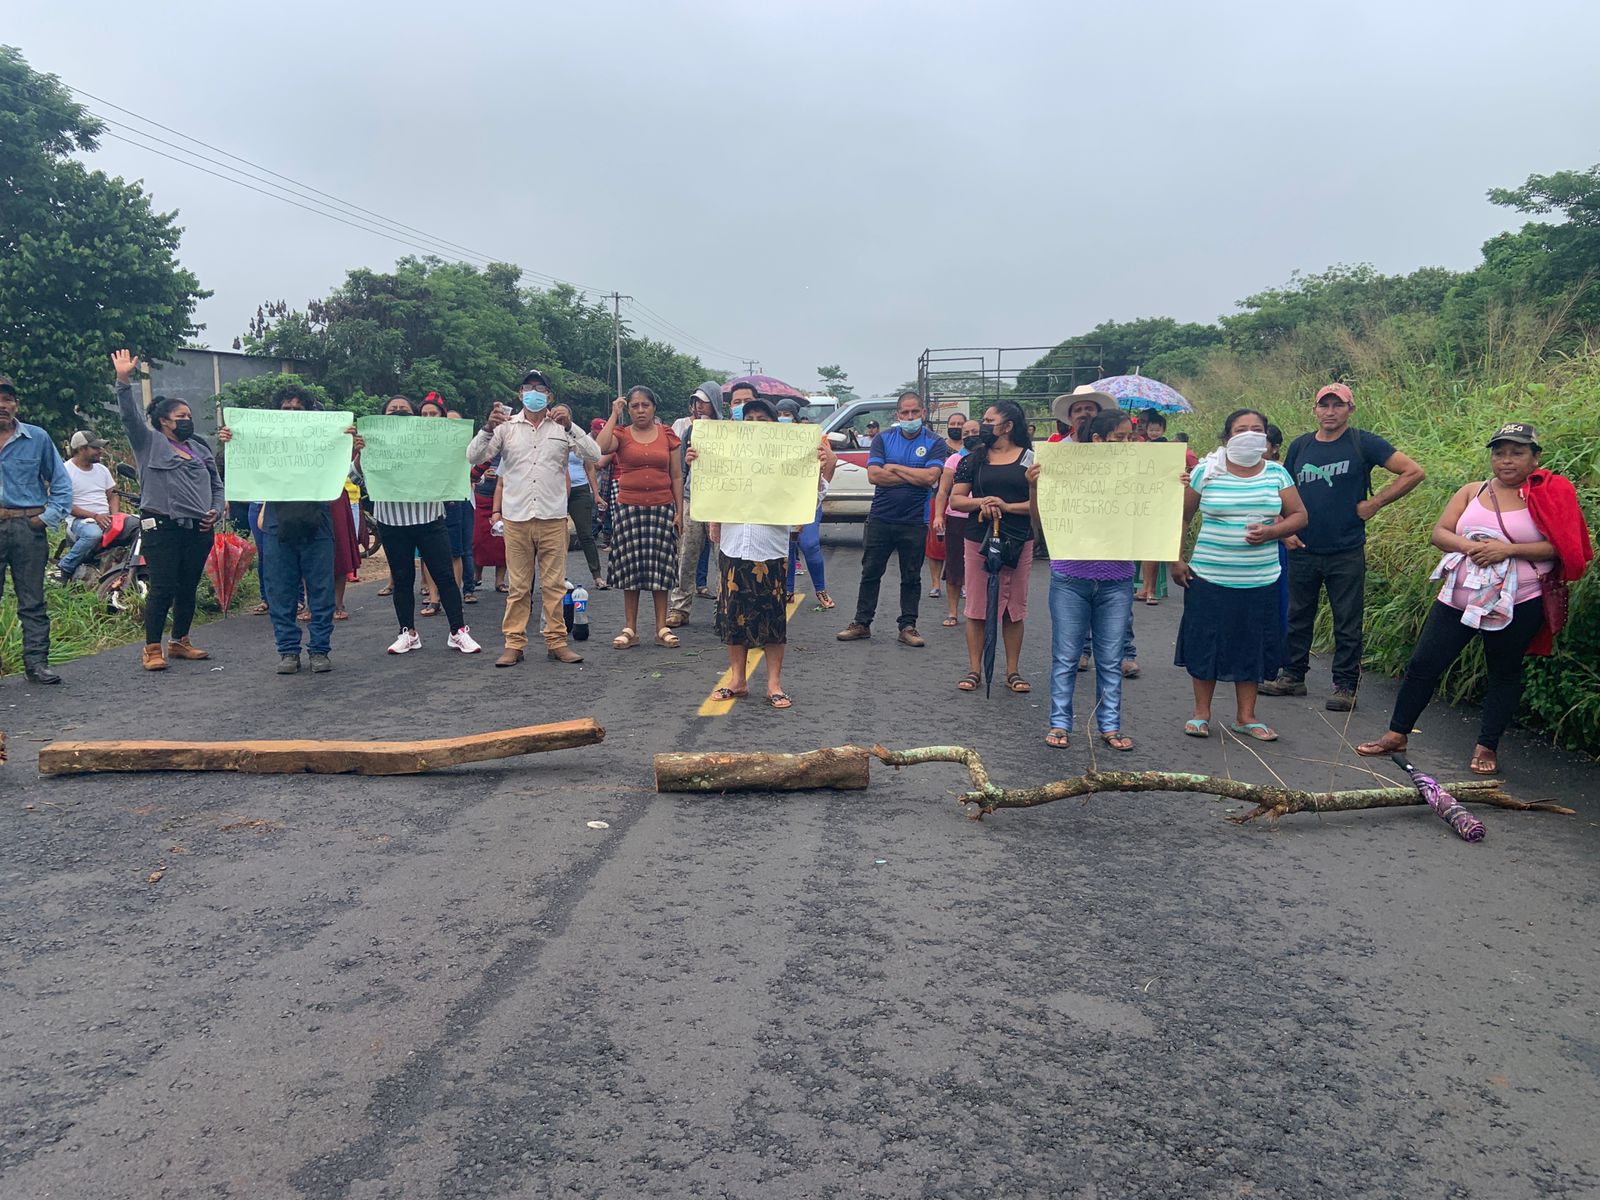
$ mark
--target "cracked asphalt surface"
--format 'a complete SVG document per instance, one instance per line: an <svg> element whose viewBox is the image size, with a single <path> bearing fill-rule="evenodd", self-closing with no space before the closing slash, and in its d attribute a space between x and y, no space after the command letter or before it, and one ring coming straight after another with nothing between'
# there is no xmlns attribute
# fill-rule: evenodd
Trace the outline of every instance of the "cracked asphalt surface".
<svg viewBox="0 0 1600 1200"><path fill-rule="evenodd" d="M1024 667L1034 694L960 695L959 630L941 629L942 601L924 601L925 651L896 645L887 601L870 643L836 644L854 598L859 555L850 530L829 534L834 614L804 605L791 627L787 714L742 701L725 718L694 715L725 664L702 600L680 651L610 649L621 597L598 594L587 663L492 670L499 597L469 610L490 653L469 660L445 651L442 624L426 629L423 653L390 659L391 611L371 583L352 588L331 676L278 678L264 618L236 618L198 631L215 660L146 676L132 647L63 667L64 688L0 681L13 761L0 770L0 1196L36 1198L623 1196L832 1197L1583 1197L1600 1195L1597 878L1600 814L1595 766L1514 735L1502 749L1512 793L1573 803L1578 817L1482 810L1489 838L1469 847L1422 808L1285 819L1276 829L1228 823L1239 804L1183 795L1104 796L968 821L955 801L966 779L950 764L875 773L869 792L702 797L653 795L650 755L663 749L804 749L853 741L973 744L1001 783L1040 783L1090 766L1088 743L1045 748L1048 634L1045 567L1036 569ZM603 745L407 778L156 775L39 779L34 756L47 737L428 737L585 715L608 728ZM1261 701L1284 740L1271 748L1182 738L1187 678L1168 664L1181 600L1137 612L1145 676L1128 684L1126 727L1139 745L1115 767L1195 769L1316 788L1370 784L1316 699ZM1436 706L1425 713L1416 761L1442 778L1462 778L1474 728L1469 715ZM1372 678L1347 729L1352 743L1385 727L1392 685Z"/></svg>

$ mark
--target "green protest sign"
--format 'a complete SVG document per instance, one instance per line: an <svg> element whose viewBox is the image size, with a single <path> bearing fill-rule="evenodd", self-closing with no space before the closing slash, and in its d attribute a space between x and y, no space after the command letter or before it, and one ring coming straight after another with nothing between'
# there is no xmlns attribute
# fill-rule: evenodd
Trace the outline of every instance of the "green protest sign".
<svg viewBox="0 0 1600 1200"><path fill-rule="evenodd" d="M465 500L470 494L470 470L465 451L475 432L472 423L464 420L403 416L373 416L360 418L357 429L365 444L361 456L361 468L369 496L375 501L421 502Z"/></svg>
<svg viewBox="0 0 1600 1200"><path fill-rule="evenodd" d="M350 467L353 441L346 431L352 423L352 412L319 412L229 408L224 410L224 423L231 435L223 454L226 496L230 500L259 501L331 501L340 496Z"/></svg>

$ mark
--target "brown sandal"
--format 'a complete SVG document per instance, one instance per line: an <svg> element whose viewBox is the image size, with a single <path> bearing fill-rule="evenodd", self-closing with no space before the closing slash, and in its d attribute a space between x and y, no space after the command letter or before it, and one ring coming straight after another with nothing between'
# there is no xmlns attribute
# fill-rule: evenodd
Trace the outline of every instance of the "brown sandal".
<svg viewBox="0 0 1600 1200"><path fill-rule="evenodd" d="M1121 752L1131 751L1133 747L1133 740L1119 731L1113 732L1101 732L1099 736L1104 743L1111 749Z"/></svg>
<svg viewBox="0 0 1600 1200"><path fill-rule="evenodd" d="M981 675L977 672L969 671L958 681L957 688L965 692L974 692L981 682Z"/></svg>
<svg viewBox="0 0 1600 1200"><path fill-rule="evenodd" d="M1068 731L1059 727L1055 727L1049 730L1044 740L1047 745L1053 748L1068 748L1070 744L1070 735Z"/></svg>
<svg viewBox="0 0 1600 1200"><path fill-rule="evenodd" d="M1022 694L1031 693L1031 684L1018 673L1013 672L1008 674L1005 679L1005 686L1014 693Z"/></svg>
<svg viewBox="0 0 1600 1200"><path fill-rule="evenodd" d="M1385 739L1395 735L1387 733L1377 740L1361 743L1355 747L1357 754L1364 757L1386 757L1395 753L1404 753L1408 747L1407 740L1402 738L1398 745L1386 744Z"/></svg>
<svg viewBox="0 0 1600 1200"><path fill-rule="evenodd" d="M1469 762L1469 770L1478 775L1493 775L1499 772L1497 752L1492 751L1485 755L1479 747L1475 750Z"/></svg>

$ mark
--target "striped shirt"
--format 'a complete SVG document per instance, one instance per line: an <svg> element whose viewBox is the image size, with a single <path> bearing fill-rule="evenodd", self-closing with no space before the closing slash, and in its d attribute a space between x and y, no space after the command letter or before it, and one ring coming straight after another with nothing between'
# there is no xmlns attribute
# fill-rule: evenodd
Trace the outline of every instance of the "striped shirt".
<svg viewBox="0 0 1600 1200"><path fill-rule="evenodd" d="M1269 524L1277 520L1282 510L1281 490L1294 486L1289 474L1279 463L1267 462L1259 474L1249 477L1237 476L1206 459L1193 469L1190 487L1199 493L1202 523L1189 564L1195 573L1213 584L1233 588L1254 588L1274 584L1281 575L1277 547L1273 540L1252 546L1245 541L1245 531L1249 524Z"/></svg>
<svg viewBox="0 0 1600 1200"><path fill-rule="evenodd" d="M374 502L373 511L374 519L380 524L392 526L422 525L443 518L445 511L443 502L414 502L381 501Z"/></svg>

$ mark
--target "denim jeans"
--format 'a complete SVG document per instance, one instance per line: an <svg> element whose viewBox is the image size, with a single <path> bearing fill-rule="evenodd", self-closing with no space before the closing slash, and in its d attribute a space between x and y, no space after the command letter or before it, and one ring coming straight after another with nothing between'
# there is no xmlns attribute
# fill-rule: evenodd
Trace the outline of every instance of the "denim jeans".
<svg viewBox="0 0 1600 1200"><path fill-rule="evenodd" d="M71 521L70 532L74 540L72 546L62 557L59 563L59 569L70 576L104 537L104 532L92 518L79 518Z"/></svg>
<svg viewBox="0 0 1600 1200"><path fill-rule="evenodd" d="M270 548L264 564L266 596L278 654L298 656L301 648L301 636L296 614L302 581L311 618L309 625L309 651L313 654L329 654L331 647L334 605L334 544L331 537L320 537L305 542L289 544L279 542L269 530L262 535Z"/></svg>
<svg viewBox="0 0 1600 1200"><path fill-rule="evenodd" d="M1101 581L1061 577L1052 573L1049 600L1052 622L1051 727L1073 731L1073 700L1080 654L1087 634L1092 636L1095 673L1097 729L1102 733L1121 730L1120 702L1123 683L1120 664L1131 618L1134 580Z"/></svg>
<svg viewBox="0 0 1600 1200"><path fill-rule="evenodd" d="M697 589L707 587L709 573L711 544L708 538L702 545L696 567L696 583Z"/></svg>
<svg viewBox="0 0 1600 1200"><path fill-rule="evenodd" d="M797 541L791 541L788 557L787 580L788 591L792 594L794 590L796 567L799 556L803 554L811 577L811 583L814 590L820 592L826 591L825 569L820 541L821 506L820 502L813 521L802 527Z"/></svg>
<svg viewBox="0 0 1600 1200"><path fill-rule="evenodd" d="M1121 655L1122 661L1136 661L1137 657L1135 637L1132 619L1132 601L1130 592L1130 609L1128 617L1127 631ZM1092 630L1085 628L1081 654L1088 657L1093 658L1092 644Z"/></svg>

